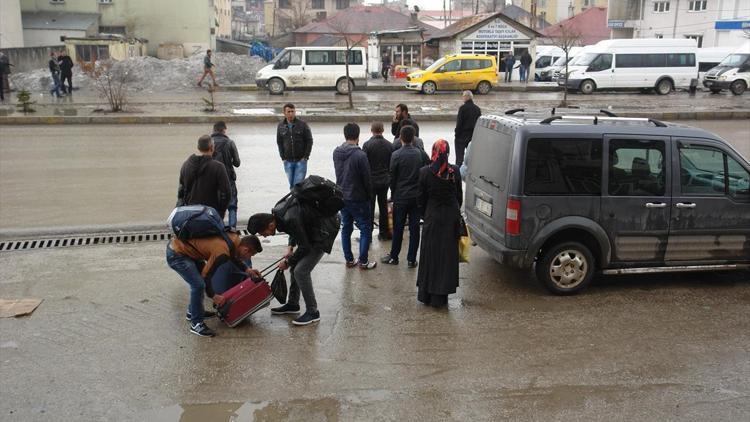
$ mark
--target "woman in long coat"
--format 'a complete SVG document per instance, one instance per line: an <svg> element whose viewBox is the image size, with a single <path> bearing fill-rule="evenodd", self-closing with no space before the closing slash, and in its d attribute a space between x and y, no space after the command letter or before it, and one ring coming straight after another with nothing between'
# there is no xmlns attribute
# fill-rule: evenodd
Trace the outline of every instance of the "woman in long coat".
<svg viewBox="0 0 750 422"><path fill-rule="evenodd" d="M449 147L447 141L440 139L432 147L432 163L420 170L419 181L420 190L419 205L423 212L424 223L421 242L420 261L417 280L418 292L418 300L426 305L437 307L443 307L447 305L449 294L455 293L458 286L459 266L459 256L458 241L460 237L461 220L460 209L462 202L462 185L459 168L448 163Z"/></svg>

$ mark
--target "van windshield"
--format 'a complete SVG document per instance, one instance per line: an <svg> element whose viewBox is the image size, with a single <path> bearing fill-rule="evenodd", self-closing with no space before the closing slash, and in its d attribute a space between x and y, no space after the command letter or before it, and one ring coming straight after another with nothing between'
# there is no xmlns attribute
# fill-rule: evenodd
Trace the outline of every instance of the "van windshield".
<svg viewBox="0 0 750 422"><path fill-rule="evenodd" d="M564 66L566 63L566 58L567 57L563 56L559 58L554 62L554 66ZM572 64L575 58L575 56L570 55L569 58L570 64Z"/></svg>
<svg viewBox="0 0 750 422"><path fill-rule="evenodd" d="M288 50L286 49L284 49L272 59L269 63L270 64L275 64L281 57L285 56L288 52Z"/></svg>
<svg viewBox="0 0 750 422"><path fill-rule="evenodd" d="M436 61L426 69L424 70L427 71L431 71L436 69L443 65L446 61L445 57L441 58Z"/></svg>
<svg viewBox="0 0 750 422"><path fill-rule="evenodd" d="M586 53L579 56L576 56L576 59L574 63L575 65L586 66L590 65L599 55L599 53Z"/></svg>
<svg viewBox="0 0 750 422"><path fill-rule="evenodd" d="M731 54L721 61L720 66L733 67L739 67L743 65L750 58L750 54Z"/></svg>

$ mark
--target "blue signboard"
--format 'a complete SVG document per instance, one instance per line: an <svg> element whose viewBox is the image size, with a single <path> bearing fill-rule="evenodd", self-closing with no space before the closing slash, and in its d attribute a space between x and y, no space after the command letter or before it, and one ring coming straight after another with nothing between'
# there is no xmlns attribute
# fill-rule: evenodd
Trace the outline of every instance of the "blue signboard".
<svg viewBox="0 0 750 422"><path fill-rule="evenodd" d="M623 20L608 20L608 27L613 28L624 28L625 24L625 21Z"/></svg>
<svg viewBox="0 0 750 422"><path fill-rule="evenodd" d="M715 30L739 30L750 29L750 20L726 20L724 21L715 21Z"/></svg>

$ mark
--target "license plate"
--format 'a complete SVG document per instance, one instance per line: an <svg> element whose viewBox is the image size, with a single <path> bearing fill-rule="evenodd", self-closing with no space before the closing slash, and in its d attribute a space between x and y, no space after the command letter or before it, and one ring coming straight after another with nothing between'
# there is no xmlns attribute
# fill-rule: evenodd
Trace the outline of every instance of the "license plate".
<svg viewBox="0 0 750 422"><path fill-rule="evenodd" d="M492 203L486 201L476 196L475 201L475 207L480 213L484 214L489 217L492 217L492 213L493 209Z"/></svg>
<svg viewBox="0 0 750 422"><path fill-rule="evenodd" d="M714 85L713 84L713 82L711 81L705 81L705 85L708 86Z"/></svg>

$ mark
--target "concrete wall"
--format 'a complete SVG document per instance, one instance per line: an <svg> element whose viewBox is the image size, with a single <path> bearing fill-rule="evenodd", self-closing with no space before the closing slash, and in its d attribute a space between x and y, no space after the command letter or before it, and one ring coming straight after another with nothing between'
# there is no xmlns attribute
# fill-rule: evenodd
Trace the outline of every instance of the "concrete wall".
<svg viewBox="0 0 750 422"><path fill-rule="evenodd" d="M86 37L86 31L82 30L52 30L35 29L31 30L25 30L23 34L24 36L24 45L27 47L41 47L61 44L62 42L60 38L61 36L72 37Z"/></svg>
<svg viewBox="0 0 750 422"><path fill-rule="evenodd" d="M17 48L24 47L23 30L22 26L20 0L0 0L0 48Z"/></svg>
<svg viewBox="0 0 750 422"><path fill-rule="evenodd" d="M15 73L47 67L51 52L64 50L66 47L58 42L59 45L40 47L33 47L1 49L8 57L10 63L14 65L11 69L11 73Z"/></svg>

